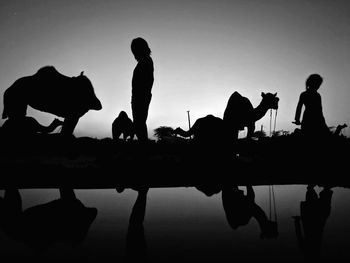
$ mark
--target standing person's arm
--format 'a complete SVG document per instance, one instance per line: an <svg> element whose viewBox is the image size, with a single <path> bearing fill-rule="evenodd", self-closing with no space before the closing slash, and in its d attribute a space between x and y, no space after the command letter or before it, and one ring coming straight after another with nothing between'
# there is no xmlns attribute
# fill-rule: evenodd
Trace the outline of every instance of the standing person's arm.
<svg viewBox="0 0 350 263"><path fill-rule="evenodd" d="M297 106L295 115L295 119L294 123L298 125L300 124L300 119L302 107L304 103L303 102L303 93L302 93L299 98L299 100Z"/></svg>

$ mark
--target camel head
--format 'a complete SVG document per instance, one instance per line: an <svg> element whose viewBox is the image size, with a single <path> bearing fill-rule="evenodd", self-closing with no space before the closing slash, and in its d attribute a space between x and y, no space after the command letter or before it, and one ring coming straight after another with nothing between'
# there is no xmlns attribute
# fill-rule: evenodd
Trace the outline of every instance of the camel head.
<svg viewBox="0 0 350 263"><path fill-rule="evenodd" d="M279 99L277 96L277 93L271 94L273 93L266 93L262 92L261 94L262 98L262 103L268 107L269 109L273 109L277 110L278 109L278 105Z"/></svg>

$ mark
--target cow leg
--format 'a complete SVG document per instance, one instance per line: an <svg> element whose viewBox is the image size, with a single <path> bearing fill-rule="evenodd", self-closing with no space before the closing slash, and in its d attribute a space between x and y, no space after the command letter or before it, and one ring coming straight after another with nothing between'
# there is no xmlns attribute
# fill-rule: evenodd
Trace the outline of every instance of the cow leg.
<svg viewBox="0 0 350 263"><path fill-rule="evenodd" d="M62 127L61 134L64 135L72 135L75 128L79 120L79 117L68 117L70 118L65 118Z"/></svg>
<svg viewBox="0 0 350 263"><path fill-rule="evenodd" d="M253 134L254 136L255 127L255 123L252 123L248 125L247 128L248 132L247 130L247 137L248 139L252 138Z"/></svg>

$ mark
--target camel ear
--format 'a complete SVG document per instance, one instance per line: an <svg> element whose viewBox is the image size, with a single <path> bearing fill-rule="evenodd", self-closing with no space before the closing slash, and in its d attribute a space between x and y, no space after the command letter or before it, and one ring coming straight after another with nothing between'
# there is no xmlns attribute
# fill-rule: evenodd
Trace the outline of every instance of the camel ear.
<svg viewBox="0 0 350 263"><path fill-rule="evenodd" d="M277 92L273 95L276 97L277 96Z"/></svg>
<svg viewBox="0 0 350 263"><path fill-rule="evenodd" d="M261 96L264 97L265 95L265 93L263 92L261 92Z"/></svg>
<svg viewBox="0 0 350 263"><path fill-rule="evenodd" d="M80 74L80 76L83 76L84 72L83 70Z"/></svg>

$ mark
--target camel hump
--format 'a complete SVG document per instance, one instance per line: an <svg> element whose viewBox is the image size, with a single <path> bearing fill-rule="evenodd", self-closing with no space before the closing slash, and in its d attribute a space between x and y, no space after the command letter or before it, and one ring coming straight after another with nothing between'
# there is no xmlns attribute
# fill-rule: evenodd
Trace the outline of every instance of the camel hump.
<svg viewBox="0 0 350 263"><path fill-rule="evenodd" d="M246 114L252 111L253 107L249 99L243 96L239 93L236 90L230 97L229 99L225 110L223 119L226 121L234 121L239 123L244 119L247 117Z"/></svg>

